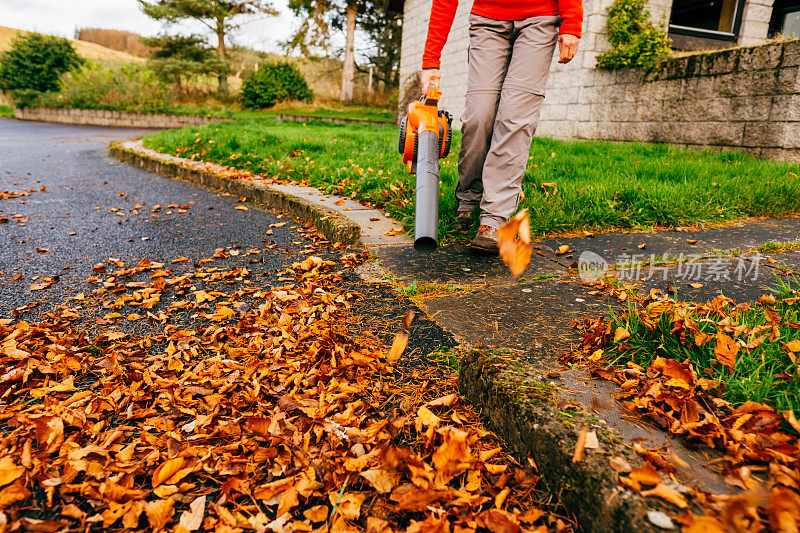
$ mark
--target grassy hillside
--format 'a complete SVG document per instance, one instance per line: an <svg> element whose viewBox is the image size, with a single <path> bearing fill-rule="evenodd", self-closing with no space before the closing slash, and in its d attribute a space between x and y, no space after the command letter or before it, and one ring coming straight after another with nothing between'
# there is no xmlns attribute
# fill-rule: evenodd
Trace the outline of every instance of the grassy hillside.
<svg viewBox="0 0 800 533"><path fill-rule="evenodd" d="M127 53L118 51L93 43L70 39L74 47L78 54L87 59L118 63L142 63L144 59ZM12 40L18 34L27 34L32 32L1 26L0 27L0 52L9 49Z"/></svg>

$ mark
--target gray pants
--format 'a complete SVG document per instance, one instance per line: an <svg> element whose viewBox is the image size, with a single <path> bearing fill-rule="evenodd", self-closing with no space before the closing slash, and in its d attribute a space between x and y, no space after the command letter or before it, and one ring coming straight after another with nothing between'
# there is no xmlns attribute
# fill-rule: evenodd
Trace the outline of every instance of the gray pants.
<svg viewBox="0 0 800 533"><path fill-rule="evenodd" d="M481 223L497 228L510 218L517 209L532 138L537 126L552 59L557 40L560 16L540 16L517 21L501 21L470 14L470 34L468 84L464 114L462 118L462 143L458 161L459 183L456 192L459 210L473 209L480 201Z"/></svg>

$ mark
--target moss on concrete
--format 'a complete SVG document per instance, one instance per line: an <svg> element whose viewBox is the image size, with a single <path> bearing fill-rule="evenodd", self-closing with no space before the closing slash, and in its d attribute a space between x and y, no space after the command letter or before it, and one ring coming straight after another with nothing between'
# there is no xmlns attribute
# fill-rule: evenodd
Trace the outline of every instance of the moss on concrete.
<svg viewBox="0 0 800 533"><path fill-rule="evenodd" d="M505 439L511 450L522 457L531 454L549 488L574 515L585 531L645 532L658 530L646 519L647 509L662 507L657 503L649 501L619 485L616 471L611 468L608 458L618 456L624 457L634 468L642 464L642 460L626 446L615 432L604 425L581 404L571 410L570 416L564 416L559 406L565 395L545 377L549 369L537 367L515 352L482 348L476 348L466 352L462 360L459 376L461 392L482 414L492 428ZM579 433L584 426L594 429L601 444L600 449L587 451L580 463L573 463L572 458Z"/></svg>

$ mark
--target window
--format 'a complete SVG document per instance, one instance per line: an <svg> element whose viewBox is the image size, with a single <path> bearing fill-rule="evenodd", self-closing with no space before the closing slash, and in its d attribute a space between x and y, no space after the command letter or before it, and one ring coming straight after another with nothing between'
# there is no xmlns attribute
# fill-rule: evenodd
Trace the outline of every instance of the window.
<svg viewBox="0 0 800 533"><path fill-rule="evenodd" d="M770 35L781 34L788 36L794 35L796 37L800 37L800 0L776 0L773 7L773 13L770 25Z"/></svg>
<svg viewBox="0 0 800 533"><path fill-rule="evenodd" d="M670 33L680 34L716 40L731 41L736 39L741 22L744 0L714 0L710 1L690 0L673 0L670 23Z"/></svg>

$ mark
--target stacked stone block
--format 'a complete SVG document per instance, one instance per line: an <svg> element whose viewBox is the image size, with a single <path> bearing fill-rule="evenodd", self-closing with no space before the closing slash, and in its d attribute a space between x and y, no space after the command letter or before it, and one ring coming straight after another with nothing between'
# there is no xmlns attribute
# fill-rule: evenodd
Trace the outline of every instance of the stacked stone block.
<svg viewBox="0 0 800 533"><path fill-rule="evenodd" d="M211 122L218 123L229 119L225 119L217 117L207 117L187 115L174 115L120 112L120 111L61 108L26 108L22 109L15 109L14 114L16 119L67 124L119 127L126 127L164 129L201 125Z"/></svg>

